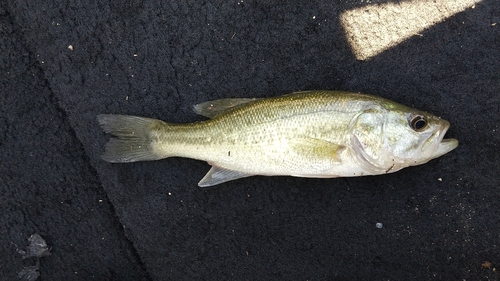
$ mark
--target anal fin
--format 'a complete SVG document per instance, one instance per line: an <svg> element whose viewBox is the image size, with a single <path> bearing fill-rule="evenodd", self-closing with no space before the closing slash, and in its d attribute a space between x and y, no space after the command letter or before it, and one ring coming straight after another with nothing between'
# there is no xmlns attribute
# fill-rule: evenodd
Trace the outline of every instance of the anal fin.
<svg viewBox="0 0 500 281"><path fill-rule="evenodd" d="M198 184L201 187L207 187L217 185L225 182L242 178L252 176L252 175L241 172L226 169L214 166L213 166L206 175L202 179Z"/></svg>

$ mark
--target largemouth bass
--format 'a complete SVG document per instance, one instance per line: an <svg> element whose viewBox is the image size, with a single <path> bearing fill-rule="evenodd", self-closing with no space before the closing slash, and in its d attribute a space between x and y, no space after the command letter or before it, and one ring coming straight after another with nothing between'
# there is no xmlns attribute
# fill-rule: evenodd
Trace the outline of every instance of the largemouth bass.
<svg viewBox="0 0 500 281"><path fill-rule="evenodd" d="M411 108L386 99L366 94L335 91L304 91L278 97L259 99L226 99L211 101L194 106L195 112L212 119L193 123L175 124L149 118L123 115L99 115L98 120L104 131L117 137L109 141L102 159L116 163L155 160L171 157L185 157L206 161L213 167L200 182L198 186L211 186L232 180L255 175L273 176L278 175L319 178L351 177L392 173L409 166L419 165L446 154L458 146L457 139L442 139L451 123L429 113Z"/></svg>

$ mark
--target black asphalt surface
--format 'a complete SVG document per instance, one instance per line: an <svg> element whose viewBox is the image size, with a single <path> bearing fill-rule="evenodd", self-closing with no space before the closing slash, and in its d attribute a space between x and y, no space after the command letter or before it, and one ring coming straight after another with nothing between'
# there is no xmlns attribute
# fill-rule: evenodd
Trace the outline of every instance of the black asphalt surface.
<svg viewBox="0 0 500 281"><path fill-rule="evenodd" d="M263 1L0 1L0 280L19 280L19 274L31 270L33 280L60 280L500 280L500 3L495 0L484 0L366 61L356 60L338 18L343 11L387 1L274 1L268 4ZM189 159L172 158L160 161L110 165L99 158L109 137L97 126L96 115L103 113L140 115L172 122L192 122L204 119L191 111L194 104L210 100L233 97L271 97L296 91L314 89L348 90L374 94L436 114L451 122L447 136L460 140L458 149L427 164L384 176L337 179L312 179L285 177L250 177L206 189L196 185L210 168L206 163ZM51 255L22 259L29 237L36 233L46 241Z"/></svg>

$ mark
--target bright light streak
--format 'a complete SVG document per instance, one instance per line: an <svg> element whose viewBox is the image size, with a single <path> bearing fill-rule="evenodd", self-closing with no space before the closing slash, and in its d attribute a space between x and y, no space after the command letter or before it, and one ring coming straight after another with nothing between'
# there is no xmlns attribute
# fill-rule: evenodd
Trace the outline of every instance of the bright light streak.
<svg viewBox="0 0 500 281"><path fill-rule="evenodd" d="M425 29L469 8L474 8L476 3L481 2L481 0L415 0L411 1L405 1L398 3L390 3L370 5L347 11L342 14L340 19L353 52L358 60L365 60L370 58L391 47L395 46L411 36L418 35Z"/></svg>

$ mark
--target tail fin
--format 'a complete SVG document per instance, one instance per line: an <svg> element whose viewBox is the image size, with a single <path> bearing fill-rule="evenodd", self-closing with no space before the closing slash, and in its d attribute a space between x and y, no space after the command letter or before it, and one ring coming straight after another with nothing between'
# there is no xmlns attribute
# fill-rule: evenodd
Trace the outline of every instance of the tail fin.
<svg viewBox="0 0 500 281"><path fill-rule="evenodd" d="M106 133L109 133L119 138L111 138L106 147L105 152L102 156L102 160L115 163L122 163L140 161L157 160L165 157L155 153L151 146L150 128L157 123L162 121L154 119L141 117L122 115L101 114L97 116L100 125Z"/></svg>

